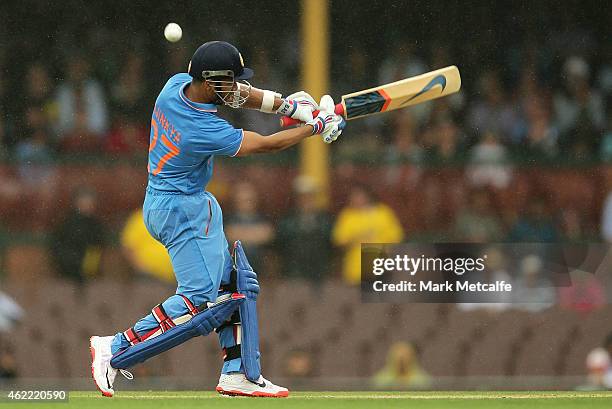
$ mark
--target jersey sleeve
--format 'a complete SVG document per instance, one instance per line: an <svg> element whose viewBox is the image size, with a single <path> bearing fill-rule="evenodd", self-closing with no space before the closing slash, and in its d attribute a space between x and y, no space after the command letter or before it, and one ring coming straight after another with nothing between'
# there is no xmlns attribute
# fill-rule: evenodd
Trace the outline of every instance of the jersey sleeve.
<svg viewBox="0 0 612 409"><path fill-rule="evenodd" d="M227 156L235 156L238 152L242 143L243 137L243 129L237 129L224 120L217 118L202 128L200 136L193 141L192 151L197 154L202 155Z"/></svg>

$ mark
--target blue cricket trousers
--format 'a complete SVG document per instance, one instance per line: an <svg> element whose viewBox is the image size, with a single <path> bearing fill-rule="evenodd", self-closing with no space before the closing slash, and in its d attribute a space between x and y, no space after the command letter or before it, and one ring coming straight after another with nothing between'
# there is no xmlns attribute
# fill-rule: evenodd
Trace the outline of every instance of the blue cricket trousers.
<svg viewBox="0 0 612 409"><path fill-rule="evenodd" d="M165 246L169 253L178 285L176 294L163 301L162 306L168 316L173 319L188 313L188 309L181 295L187 297L196 307L206 302L211 302L216 299L221 284L229 284L232 264L227 241L223 230L222 213L219 203L211 193L204 191L195 194L187 195L180 193L162 191L147 187L143 210L145 224L151 235ZM133 328L138 336L143 336L159 326L152 312L138 321ZM234 326L230 325L223 328L219 333L219 339L222 349L236 345ZM116 334L112 344L112 354L131 345L122 332ZM237 372L242 371L240 357L223 363L222 373Z"/></svg>

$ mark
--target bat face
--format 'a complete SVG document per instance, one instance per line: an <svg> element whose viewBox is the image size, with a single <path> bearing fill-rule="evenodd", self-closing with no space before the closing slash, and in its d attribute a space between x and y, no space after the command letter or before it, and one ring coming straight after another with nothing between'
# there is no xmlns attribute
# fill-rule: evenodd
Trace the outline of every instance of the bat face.
<svg viewBox="0 0 612 409"><path fill-rule="evenodd" d="M457 92L462 84L459 72L456 66L451 66L414 77L343 96L342 101L346 118L351 119L402 108L437 98Z"/></svg>

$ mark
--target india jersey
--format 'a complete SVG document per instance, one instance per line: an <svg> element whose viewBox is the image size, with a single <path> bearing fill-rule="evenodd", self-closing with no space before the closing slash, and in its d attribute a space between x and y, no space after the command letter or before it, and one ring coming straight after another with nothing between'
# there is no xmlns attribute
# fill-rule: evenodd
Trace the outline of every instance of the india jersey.
<svg viewBox="0 0 612 409"><path fill-rule="evenodd" d="M156 101L152 117L151 125L148 164L149 186L157 190L181 192L185 194L191 194L204 191L213 174L213 157L218 155L235 156L240 148L243 136L243 130L234 128L226 121L216 115L217 107L213 104L192 103L185 95L184 90L191 81L191 77L185 73L179 73L170 78L160 93Z"/></svg>

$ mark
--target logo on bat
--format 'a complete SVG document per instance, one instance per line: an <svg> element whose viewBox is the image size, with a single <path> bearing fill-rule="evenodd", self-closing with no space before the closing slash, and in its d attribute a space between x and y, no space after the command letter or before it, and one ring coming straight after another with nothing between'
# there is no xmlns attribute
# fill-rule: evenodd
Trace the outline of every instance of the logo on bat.
<svg viewBox="0 0 612 409"><path fill-rule="evenodd" d="M446 77L443 75L439 75L435 77L427 84L416 94L401 104L401 106L420 96L432 89L435 85L437 85L441 86L441 94L444 90L446 85Z"/></svg>

